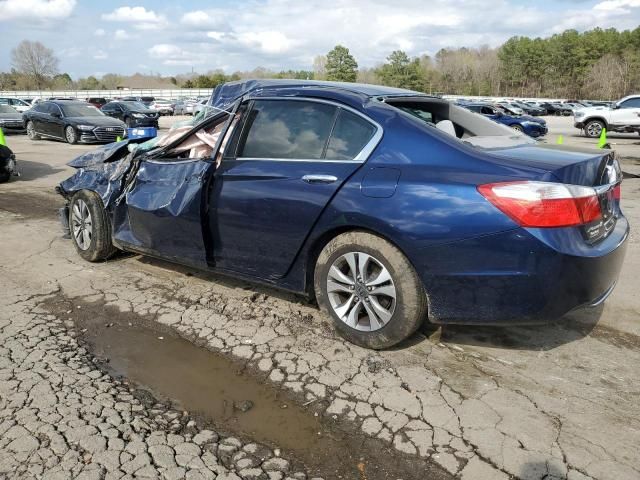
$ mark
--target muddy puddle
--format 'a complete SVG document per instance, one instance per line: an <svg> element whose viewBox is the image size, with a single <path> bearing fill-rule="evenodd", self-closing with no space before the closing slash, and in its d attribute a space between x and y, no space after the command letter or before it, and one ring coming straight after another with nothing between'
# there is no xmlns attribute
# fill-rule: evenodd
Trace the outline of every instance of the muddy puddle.
<svg viewBox="0 0 640 480"><path fill-rule="evenodd" d="M146 389L157 399L171 401L176 407L187 410L220 432L235 435L282 449L282 453L311 473L328 479L335 478L363 480L430 479L450 478L440 468L431 463L399 453L384 443L353 432L313 411L314 405L304 406L281 390L248 371L239 363L180 338L170 330L139 316L97 303L83 303L60 296L43 306L63 320L72 319L80 336L80 340L97 358L105 360L104 366L113 376L125 378L138 387Z"/></svg>

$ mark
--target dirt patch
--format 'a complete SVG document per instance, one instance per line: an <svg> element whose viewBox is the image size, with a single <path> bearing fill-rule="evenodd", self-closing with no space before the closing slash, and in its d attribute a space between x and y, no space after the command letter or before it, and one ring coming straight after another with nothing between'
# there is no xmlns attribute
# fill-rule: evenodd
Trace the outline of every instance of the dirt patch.
<svg viewBox="0 0 640 480"><path fill-rule="evenodd" d="M381 441L356 434L354 430L337 426L314 410L314 405L302 406L285 391L279 389L247 370L244 364L198 346L178 336L170 329L134 313L124 313L101 302L87 303L59 295L41 305L61 319L74 321L81 343L95 356L102 360L101 365L111 375L124 378L149 392L151 396L172 402L178 407L194 413L203 422L221 432L241 436L280 448L302 464L307 471L328 478L359 479L363 480L428 479L451 478L441 468L425 460L402 454Z"/></svg>
<svg viewBox="0 0 640 480"><path fill-rule="evenodd" d="M57 220L57 210L64 205L64 199L58 195L53 193L49 194L45 193L26 193L10 191L0 191L0 210L6 211L29 219L46 219Z"/></svg>

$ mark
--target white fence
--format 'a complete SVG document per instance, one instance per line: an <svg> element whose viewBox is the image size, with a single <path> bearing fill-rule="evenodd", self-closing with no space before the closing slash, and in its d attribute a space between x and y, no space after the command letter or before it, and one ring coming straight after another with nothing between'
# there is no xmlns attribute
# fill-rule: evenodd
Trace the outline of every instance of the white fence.
<svg viewBox="0 0 640 480"><path fill-rule="evenodd" d="M209 97L214 89L188 89L128 89L106 90L64 90L16 91L0 91L0 97L25 98L72 97L82 99L93 97L100 97L111 98L127 96L150 96L165 99L169 99L199 97ZM547 98L535 98L503 97L447 95L443 95L443 98L453 100L461 98L480 101L493 101L512 100L564 102L567 99Z"/></svg>
<svg viewBox="0 0 640 480"><path fill-rule="evenodd" d="M209 97L214 89L185 89L128 89L106 90L44 90L22 91L0 91L0 97L24 98L72 97L81 99L93 97L102 97L111 98L129 96L152 96L158 98L168 99L184 97Z"/></svg>

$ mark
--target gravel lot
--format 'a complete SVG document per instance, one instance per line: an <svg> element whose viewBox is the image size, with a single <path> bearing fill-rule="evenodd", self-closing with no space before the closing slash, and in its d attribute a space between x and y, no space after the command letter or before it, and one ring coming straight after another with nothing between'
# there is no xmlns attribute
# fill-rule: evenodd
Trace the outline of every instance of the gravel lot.
<svg viewBox="0 0 640 480"><path fill-rule="evenodd" d="M89 147L46 141L32 142L23 136L6 137L22 168L23 177L0 186L0 274L3 279L0 303L0 478L208 478L229 479L338 478L372 480L379 478L546 479L640 479L640 428L639 393L640 333L636 267L640 266L638 238L633 230L619 286L603 307L574 313L560 321L541 326L502 328L460 327L426 328L401 347L385 352L366 351L342 341L314 306L295 296L139 256L123 255L103 264L87 264L77 256L70 241L62 239L54 210L61 201L51 191L72 170L64 164ZM238 365L241 379L283 394L279 400L304 422L319 421L318 447L297 448L290 438L308 438L294 426L262 433L234 427L228 419L207 417L188 390L177 392L150 377L155 363L142 373L120 359L124 352L96 339L108 328L117 328L134 339L142 327L159 342L187 340L209 354ZM634 177L623 184L623 207L634 227L640 219L640 186ZM617 136L625 172L638 174L638 136ZM566 145L588 141L573 135L572 119L551 117L548 142L563 133ZM129 349L147 359L154 344L132 341ZM158 362L155 370L166 381L168 366ZM258 394L250 399L259 407L265 400Z"/></svg>

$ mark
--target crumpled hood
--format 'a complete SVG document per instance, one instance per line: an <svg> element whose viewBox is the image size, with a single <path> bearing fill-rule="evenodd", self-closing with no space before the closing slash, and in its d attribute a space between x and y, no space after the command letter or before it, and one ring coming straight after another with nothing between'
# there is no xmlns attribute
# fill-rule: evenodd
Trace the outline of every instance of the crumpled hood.
<svg viewBox="0 0 640 480"><path fill-rule="evenodd" d="M98 165L98 164L107 162L127 148L130 140L126 139L122 141L106 144L79 156L67 163L67 165L76 168L84 168Z"/></svg>

